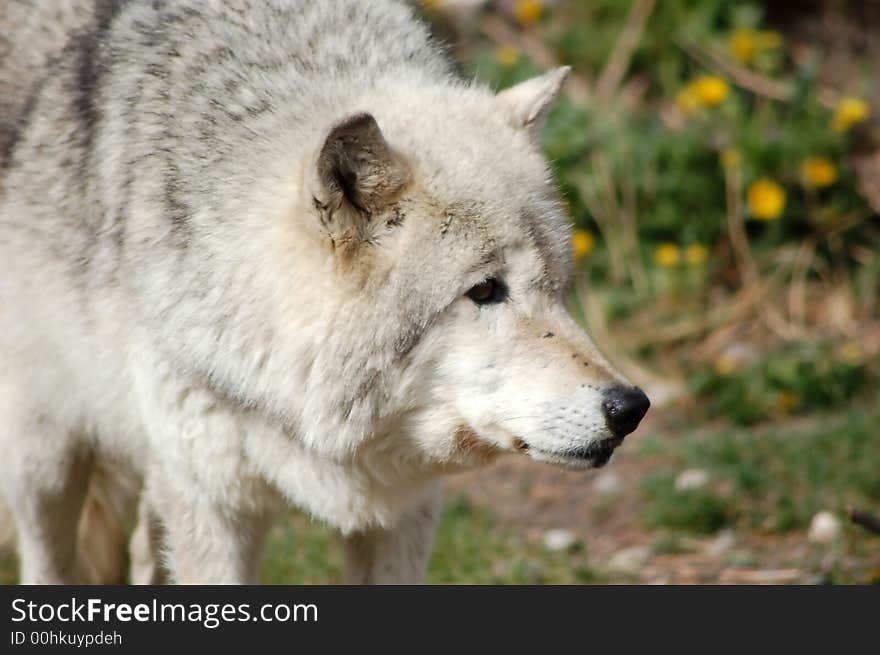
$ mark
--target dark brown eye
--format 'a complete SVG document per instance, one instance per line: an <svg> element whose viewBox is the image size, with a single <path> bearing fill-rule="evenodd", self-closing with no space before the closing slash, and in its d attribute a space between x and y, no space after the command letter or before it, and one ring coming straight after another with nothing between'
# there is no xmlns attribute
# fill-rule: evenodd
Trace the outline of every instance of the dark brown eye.
<svg viewBox="0 0 880 655"><path fill-rule="evenodd" d="M506 296L506 289L503 284L498 279L490 278L470 289L466 295L474 302L480 305L502 302Z"/></svg>

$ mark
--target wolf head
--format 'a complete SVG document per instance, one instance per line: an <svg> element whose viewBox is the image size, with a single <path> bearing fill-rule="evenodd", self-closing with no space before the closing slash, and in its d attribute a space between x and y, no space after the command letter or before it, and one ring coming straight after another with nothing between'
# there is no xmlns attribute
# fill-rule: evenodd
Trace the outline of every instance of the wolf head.
<svg viewBox="0 0 880 655"><path fill-rule="evenodd" d="M480 89L425 89L416 100L403 93L373 103L375 108L351 112L329 125L306 170L302 199L326 275L325 314L337 328L323 337L329 345L335 338L346 344L337 372L355 398L372 397L374 438L391 440L440 465L473 465L506 451L526 453L535 459L572 467L603 466L626 435L635 429L649 407L648 397L614 370L565 310L563 298L572 271L569 224L562 211L538 141L544 120L569 71L559 69L495 95Z"/></svg>

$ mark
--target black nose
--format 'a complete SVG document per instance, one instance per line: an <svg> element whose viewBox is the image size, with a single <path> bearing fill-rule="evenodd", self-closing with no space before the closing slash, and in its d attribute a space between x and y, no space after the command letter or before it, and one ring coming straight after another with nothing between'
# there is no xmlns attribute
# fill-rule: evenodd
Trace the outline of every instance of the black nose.
<svg viewBox="0 0 880 655"><path fill-rule="evenodd" d="M637 387L628 387L618 386L609 388L604 392L603 409L609 429L618 437L624 437L635 430L646 413L650 406L650 401L643 391Z"/></svg>

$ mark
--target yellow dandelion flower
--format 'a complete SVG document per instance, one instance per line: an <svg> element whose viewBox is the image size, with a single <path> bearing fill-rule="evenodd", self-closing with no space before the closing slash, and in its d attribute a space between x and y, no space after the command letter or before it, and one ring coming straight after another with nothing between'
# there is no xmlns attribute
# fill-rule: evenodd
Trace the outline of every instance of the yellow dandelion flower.
<svg viewBox="0 0 880 655"><path fill-rule="evenodd" d="M714 362L713 366L716 373L722 376L728 376L735 372L739 369L739 361L734 357L727 354L719 356Z"/></svg>
<svg viewBox="0 0 880 655"><path fill-rule="evenodd" d="M835 131L842 132L847 131L857 124L866 120L870 115L870 106L863 100L851 97L848 97L841 100L836 109L830 125Z"/></svg>
<svg viewBox="0 0 880 655"><path fill-rule="evenodd" d="M749 187L747 195L749 210L752 216L757 219L767 221L775 220L781 216L785 208L786 202L786 193L784 188L772 179L765 177L756 181Z"/></svg>
<svg viewBox="0 0 880 655"><path fill-rule="evenodd" d="M732 56L739 61L747 64L752 62L759 49L759 43L756 32L752 29L744 28L735 31L731 36L728 42L728 48Z"/></svg>
<svg viewBox="0 0 880 655"><path fill-rule="evenodd" d="M514 16L522 25L530 25L539 21L543 15L544 11L544 2L540 0L517 0L514 9Z"/></svg>
<svg viewBox="0 0 880 655"><path fill-rule="evenodd" d="M726 169L735 169L740 167L742 163L742 154L738 149L731 147L723 149L720 155L720 159L722 166Z"/></svg>
<svg viewBox="0 0 880 655"><path fill-rule="evenodd" d="M841 348L840 353L841 358L848 364L854 366L860 365L864 360L864 353L859 343L853 341L849 341Z"/></svg>
<svg viewBox="0 0 880 655"><path fill-rule="evenodd" d="M660 266L668 268L675 267L680 263L681 255L679 247L673 243L663 243L655 250L655 260Z"/></svg>
<svg viewBox="0 0 880 655"><path fill-rule="evenodd" d="M422 0L422 4L426 9L430 11L439 9L443 4L443 0Z"/></svg>
<svg viewBox="0 0 880 655"><path fill-rule="evenodd" d="M688 264L692 266L701 266L707 262L709 253L707 247L701 244L692 244L685 249L685 259Z"/></svg>
<svg viewBox="0 0 880 655"><path fill-rule="evenodd" d="M716 106L723 102L729 94L730 90L729 84L721 78L714 76L701 76L692 83L692 91L694 95L702 105L709 106Z"/></svg>
<svg viewBox="0 0 880 655"><path fill-rule="evenodd" d="M818 156L808 158L801 164L801 176L805 186L815 188L823 188L831 185L838 179L838 172L836 167L832 161L825 157Z"/></svg>
<svg viewBox="0 0 880 655"><path fill-rule="evenodd" d="M779 411L783 413L789 413L799 405L799 398L795 393L788 391L782 391L777 394L776 401L776 406Z"/></svg>
<svg viewBox="0 0 880 655"><path fill-rule="evenodd" d="M575 260L579 261L586 257L595 247L595 238L591 233L585 230L576 230L573 235L572 242Z"/></svg>
<svg viewBox="0 0 880 655"><path fill-rule="evenodd" d="M734 32L728 40L728 48L732 56L741 63L748 64L752 63L758 54L762 51L780 47L782 43L782 37L780 33L775 31L759 31L749 28L742 28Z"/></svg>
<svg viewBox="0 0 880 655"><path fill-rule="evenodd" d="M701 76L682 88L677 95L676 102L679 108L687 115L693 115L701 107L713 107L719 105L729 95L730 87L727 82L716 76Z"/></svg>
<svg viewBox="0 0 880 655"><path fill-rule="evenodd" d="M520 53L515 47L508 45L501 45L496 49L495 54L497 60L505 67L512 67L517 63L520 57Z"/></svg>

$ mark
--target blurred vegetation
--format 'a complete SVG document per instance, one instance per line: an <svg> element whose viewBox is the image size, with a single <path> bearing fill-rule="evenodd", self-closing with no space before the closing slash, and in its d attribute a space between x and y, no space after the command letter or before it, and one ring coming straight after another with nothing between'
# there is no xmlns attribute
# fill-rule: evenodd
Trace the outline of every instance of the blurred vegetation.
<svg viewBox="0 0 880 655"><path fill-rule="evenodd" d="M880 507L880 457L876 427L880 418L880 409L869 410L851 410L840 415L782 429L776 426L753 430L729 429L689 434L672 445L649 438L643 446L647 453L662 453L669 458L669 468L649 476L642 482L642 492L646 501L644 519L649 528L671 528L696 533L713 533L724 527L740 527L770 533L781 533L807 529L813 516L826 509L843 516L850 507ZM676 489L675 476L668 471L698 467L707 471L713 484L691 489Z"/></svg>
<svg viewBox="0 0 880 655"><path fill-rule="evenodd" d="M435 537L435 547L428 573L429 584L527 584L588 583L596 580L596 575L588 564L587 555L582 544L576 543L564 552L549 552L540 545L497 529L491 515L487 510L473 506L464 496L447 499L442 521ZM342 551L333 530L293 512L287 521L281 522L271 534L262 570L262 579L273 584L323 584L344 582Z"/></svg>
<svg viewBox="0 0 880 655"><path fill-rule="evenodd" d="M870 68L844 75L826 69L827 44L790 38L766 20L763 2L714 0L562 0L543 2L535 0L432 0L425 3L429 18L455 47L469 74L501 89L559 64L574 67L566 96L549 119L545 145L576 228L573 246L579 265L572 306L616 362L660 400L679 400L689 412L745 424L850 405L875 387L880 376L880 203L870 190L880 185L880 147L871 96L876 90Z"/></svg>

